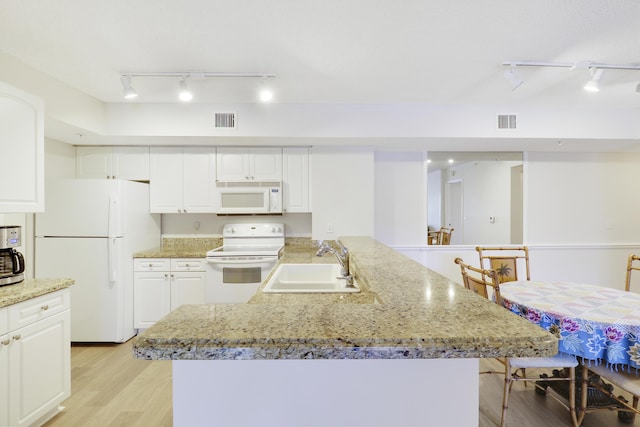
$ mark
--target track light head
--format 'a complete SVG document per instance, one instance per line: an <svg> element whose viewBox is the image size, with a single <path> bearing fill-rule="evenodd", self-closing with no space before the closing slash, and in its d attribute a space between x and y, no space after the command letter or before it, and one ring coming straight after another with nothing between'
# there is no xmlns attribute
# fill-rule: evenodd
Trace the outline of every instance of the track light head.
<svg viewBox="0 0 640 427"><path fill-rule="evenodd" d="M194 71L158 72L135 72L127 71L120 74L121 81L123 86L124 96L129 99L136 97L137 93L130 84L133 77L137 78L150 77L154 78L157 77L164 78L179 79L179 89L178 96L181 101L186 102L193 100L193 92L188 88L187 79L196 79L201 80L211 78L262 78L263 82L270 78L276 77L276 74L266 73L218 72ZM272 100L273 96L273 92L264 83L259 94L261 102L267 102Z"/></svg>
<svg viewBox="0 0 640 427"><path fill-rule="evenodd" d="M121 77L121 81L123 88L123 95L125 99L133 99L137 97L138 95L134 88L132 87L131 82L131 76L126 75L128 76L123 76Z"/></svg>
<svg viewBox="0 0 640 427"><path fill-rule="evenodd" d="M591 71L592 77L590 81L585 84L584 89L591 92L598 92L599 90L599 83L605 70L601 69L596 69L592 68L590 69Z"/></svg>
<svg viewBox="0 0 640 427"><path fill-rule="evenodd" d="M184 102L188 102L192 100L193 99L193 95L192 93L187 86L186 77L182 77L180 81L179 82L179 99Z"/></svg>
<svg viewBox="0 0 640 427"><path fill-rule="evenodd" d="M273 92L270 86L268 85L266 76L264 76L260 85L258 94L259 96L259 100L264 103L266 103L272 101L273 97Z"/></svg>
<svg viewBox="0 0 640 427"><path fill-rule="evenodd" d="M517 74L515 70L515 66L511 65L510 69L506 71L505 71L504 75L507 79L511 85L511 87L512 91L516 89L523 83L524 83L524 80L520 78Z"/></svg>

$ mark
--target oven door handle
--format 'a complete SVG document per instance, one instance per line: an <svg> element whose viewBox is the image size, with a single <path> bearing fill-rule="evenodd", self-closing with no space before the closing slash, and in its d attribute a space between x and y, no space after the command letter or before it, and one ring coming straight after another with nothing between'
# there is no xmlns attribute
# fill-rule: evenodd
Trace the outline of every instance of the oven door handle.
<svg viewBox="0 0 640 427"><path fill-rule="evenodd" d="M278 257L268 257L258 258L252 257L251 259L235 258L233 259L207 258L207 262L213 264L254 264L267 262L272 261L277 261Z"/></svg>

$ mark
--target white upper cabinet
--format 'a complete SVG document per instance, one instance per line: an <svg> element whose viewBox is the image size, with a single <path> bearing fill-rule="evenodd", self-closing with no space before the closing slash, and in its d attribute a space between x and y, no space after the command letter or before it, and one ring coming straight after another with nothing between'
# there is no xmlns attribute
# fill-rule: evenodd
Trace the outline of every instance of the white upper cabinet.
<svg viewBox="0 0 640 427"><path fill-rule="evenodd" d="M76 178L101 179L120 179L142 181L149 181L149 147L143 146L137 146L133 147L125 146L78 146L76 149Z"/></svg>
<svg viewBox="0 0 640 427"><path fill-rule="evenodd" d="M283 208L286 213L293 213L310 212L310 197L309 174L309 149L305 147L288 147L283 149Z"/></svg>
<svg viewBox="0 0 640 427"><path fill-rule="evenodd" d="M4 183L0 188L0 212L4 213L15 212L42 212L44 208L44 106L43 100L4 83L0 82L0 151L3 155L3 163L0 169L0 180Z"/></svg>
<svg viewBox="0 0 640 427"><path fill-rule="evenodd" d="M217 206L215 195L215 147L150 147L150 212L155 213L215 213Z"/></svg>
<svg viewBox="0 0 640 427"><path fill-rule="evenodd" d="M219 147L217 157L217 181L282 181L282 149L271 147Z"/></svg>

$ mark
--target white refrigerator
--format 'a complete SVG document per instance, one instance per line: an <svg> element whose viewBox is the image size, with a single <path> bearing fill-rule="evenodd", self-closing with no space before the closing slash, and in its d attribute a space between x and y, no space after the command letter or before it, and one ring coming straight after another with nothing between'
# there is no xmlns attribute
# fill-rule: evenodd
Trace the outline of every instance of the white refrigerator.
<svg viewBox="0 0 640 427"><path fill-rule="evenodd" d="M161 246L160 216L149 214L149 184L120 180L58 179L47 181L45 185L45 211L35 215L35 278L52 278L69 277L76 281L70 288L71 296L71 342L125 342L136 334L133 325L133 254L138 251Z"/></svg>

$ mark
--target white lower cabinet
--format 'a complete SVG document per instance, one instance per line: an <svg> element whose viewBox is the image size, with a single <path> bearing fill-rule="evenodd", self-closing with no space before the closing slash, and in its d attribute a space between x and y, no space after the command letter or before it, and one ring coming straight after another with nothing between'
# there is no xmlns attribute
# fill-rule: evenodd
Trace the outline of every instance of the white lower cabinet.
<svg viewBox="0 0 640 427"><path fill-rule="evenodd" d="M22 426L40 425L61 411L60 403L70 396L71 385L70 374L71 363L70 354L70 298L68 288L37 297L5 308L0 309L0 319L6 315L5 331L0 329L0 371L4 380L0 384L0 425L13 427Z"/></svg>
<svg viewBox="0 0 640 427"><path fill-rule="evenodd" d="M140 329L148 328L171 311L183 304L205 304L205 290L206 276L204 259L190 258L135 258L134 263L134 327Z"/></svg>

